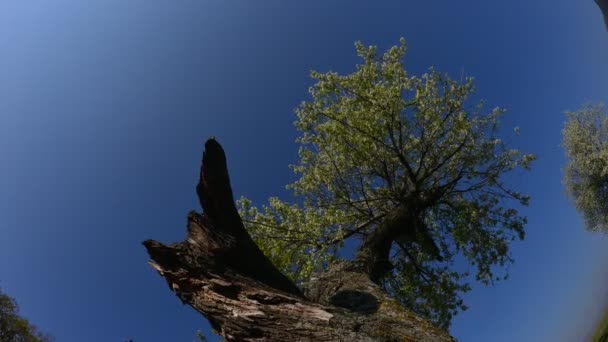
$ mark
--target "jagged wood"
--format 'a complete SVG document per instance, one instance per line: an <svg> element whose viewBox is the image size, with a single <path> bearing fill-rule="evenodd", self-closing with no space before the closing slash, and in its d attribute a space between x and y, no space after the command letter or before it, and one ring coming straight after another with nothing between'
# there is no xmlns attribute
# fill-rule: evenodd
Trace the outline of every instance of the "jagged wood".
<svg viewBox="0 0 608 342"><path fill-rule="evenodd" d="M171 290L186 304L190 305L208 319L214 329L228 341L455 341L449 335L407 309L391 298L370 278L370 273L383 272L386 266L377 265L379 258L369 254L378 247L364 244L357 260L336 262L325 273L316 275L300 289L276 269L260 250L246 231L235 207L224 152L217 141L209 139L205 145L197 193L204 213L190 212L188 216L187 235L186 241L168 246L152 240L143 242L151 258L150 263L168 283ZM386 239L381 238L379 243L383 245Z"/></svg>

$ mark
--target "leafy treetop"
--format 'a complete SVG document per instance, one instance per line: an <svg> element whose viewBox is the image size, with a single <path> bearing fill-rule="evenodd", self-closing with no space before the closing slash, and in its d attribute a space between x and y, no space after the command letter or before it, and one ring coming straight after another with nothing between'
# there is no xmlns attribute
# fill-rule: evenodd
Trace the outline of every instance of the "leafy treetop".
<svg viewBox="0 0 608 342"><path fill-rule="evenodd" d="M578 111L567 113L567 120L563 133L563 144L568 160L565 172L564 182L569 193L573 199L577 210L582 213L589 230L608 232L608 116L603 106L587 106Z"/></svg>
<svg viewBox="0 0 608 342"><path fill-rule="evenodd" d="M239 202L240 212L249 231L265 254L285 273L298 283L305 282L313 272L325 270L347 239L358 238L368 242L381 236L384 248L374 248L375 258L385 258L389 267L373 273L373 278L404 304L443 327L448 327L453 315L466 308L460 296L470 289L468 272L457 267L468 264L474 266L476 279L486 285L496 280L495 267L510 264L509 243L515 239L523 239L526 220L509 203L528 205L529 197L511 189L504 182L502 175L518 167L528 169L535 156L508 148L497 136L499 119L505 110L497 108L484 115L482 103L469 110L464 103L474 88L471 77L459 83L433 70L419 77L408 75L402 63L406 48L402 40L379 57L376 47L355 43L356 49L363 61L352 74L311 72L316 84L310 88L311 100L302 103L296 111L300 162L292 167L300 178L288 186L300 201L289 203L273 197L259 210L244 196Z"/></svg>
<svg viewBox="0 0 608 342"><path fill-rule="evenodd" d="M54 340L51 337L38 331L36 327L30 324L28 320L18 315L18 306L14 299L5 294L0 289L0 341L13 342L50 342Z"/></svg>

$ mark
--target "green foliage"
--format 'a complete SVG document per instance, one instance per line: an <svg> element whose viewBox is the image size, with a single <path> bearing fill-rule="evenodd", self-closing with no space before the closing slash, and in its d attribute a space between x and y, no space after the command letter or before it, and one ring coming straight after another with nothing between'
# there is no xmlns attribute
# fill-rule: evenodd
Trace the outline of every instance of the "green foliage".
<svg viewBox="0 0 608 342"><path fill-rule="evenodd" d="M590 340L592 342L608 342L608 311L606 311L602 319L598 324Z"/></svg>
<svg viewBox="0 0 608 342"><path fill-rule="evenodd" d="M200 331L197 331L197 332L196 336L198 341L201 342L208 342L208 340L204 334Z"/></svg>
<svg viewBox="0 0 608 342"><path fill-rule="evenodd" d="M504 173L519 167L527 169L535 157L507 147L497 136L499 118L505 111L497 108L484 115L481 103L470 110L465 107L465 101L473 89L472 78L457 82L433 70L419 77L408 75L402 63L406 48L403 38L400 45L393 47L379 58L375 48L356 43L356 50L364 62L350 75L311 72L316 84L310 88L311 100L303 103L296 109L300 163L291 166L300 178L288 186L300 200L292 204L273 197L260 211L246 198L239 200L240 212L249 231L265 254L284 272L297 282L306 281L313 271L323 270L348 238L363 237L373 233L383 219L399 205L406 204L415 211L441 253L441 262L421 243L405 239L395 241L391 255L395 269L383 282L386 289L403 303L446 328L453 315L466 308L459 296L470 289L467 270L456 271L454 264L457 259L476 267L476 280L488 285L497 279L494 268L512 262L508 252L510 240L523 239L526 220L516 209L506 206L509 199L526 206L530 198L508 188L501 179Z"/></svg>
<svg viewBox="0 0 608 342"><path fill-rule="evenodd" d="M196 338L198 342L207 342L209 341L207 337L205 336L203 332L199 330L198 332L197 330ZM223 341L225 341L226 340L222 337L218 337L220 338L216 340ZM213 331L216 335L220 335L219 334L217 331L213 330Z"/></svg>
<svg viewBox="0 0 608 342"><path fill-rule="evenodd" d="M563 143L568 159L564 181L568 192L573 199L577 210L582 213L588 228L592 231L599 231L608 232L608 116L603 106L588 106L576 112L567 113L567 121L563 133Z"/></svg>
<svg viewBox="0 0 608 342"><path fill-rule="evenodd" d="M48 342L52 341L52 338L39 332L36 327L32 325L24 318L18 315L18 306L14 300L0 290L0 341L5 342Z"/></svg>

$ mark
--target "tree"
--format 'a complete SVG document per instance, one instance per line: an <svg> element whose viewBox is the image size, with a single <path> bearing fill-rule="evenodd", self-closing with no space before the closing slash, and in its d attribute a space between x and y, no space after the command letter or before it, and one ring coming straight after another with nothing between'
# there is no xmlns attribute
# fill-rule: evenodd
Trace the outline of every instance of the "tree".
<svg viewBox="0 0 608 342"><path fill-rule="evenodd" d="M349 262L335 262L326 272L317 275L300 288L279 271L261 251L246 230L235 206L229 179L225 153L217 141L210 139L205 144L199 182L196 189L204 214L191 211L188 216L187 236L184 242L167 246L151 239L143 242L151 258L150 264L167 282L170 288L183 303L191 306L207 318L213 328L227 341L345 341L364 342L379 341L454 342L450 336L398 303Z"/></svg>
<svg viewBox="0 0 608 342"><path fill-rule="evenodd" d="M496 136L498 120L504 111L497 108L483 116L481 104L470 111L466 109L465 100L473 89L472 78L459 83L432 70L420 78L406 73L402 63L406 48L403 38L400 45L391 48L379 59L375 48L356 43L356 49L363 62L353 74L343 76L333 72L311 74L317 83L310 91L312 98L297 109L300 150L300 163L291 167L300 175L296 182L288 186L301 201L291 204L272 197L262 210L253 207L247 198L240 199L240 210L249 231L261 248L281 270L298 283L307 281L313 272L324 271L346 239L360 237L363 241L356 256L372 279L398 298L402 303L444 327L449 325L452 315L465 307L458 293L469 291L467 272L454 270L452 266L459 255L477 268L476 279L486 284L496 280L493 268L511 262L507 247L512 239L523 239L525 219L504 200L512 199L527 205L528 197L508 188L500 178L503 174L519 166L527 168L534 157L506 147Z"/></svg>
<svg viewBox="0 0 608 342"><path fill-rule="evenodd" d="M460 294L470 288L464 260L476 267L476 279L488 285L496 279L496 268L512 261L507 248L513 239L523 239L525 219L509 203L527 205L529 198L507 187L502 175L518 167L527 169L534 157L506 147L497 137L499 117L505 112L497 108L485 116L480 105L468 111L464 101L473 89L471 78L460 84L433 71L419 78L407 75L402 64L406 44L402 42L378 58L376 48L355 44L364 62L353 74L341 76L333 72L311 74L318 82L311 88L312 100L299 106L297 126L301 133L300 163L292 167L301 177L288 187L294 190L296 203L289 203L273 197L260 211L243 197L235 208L224 151L214 138L206 141L197 193L204 213L190 212L186 241L168 246L152 240L144 241L153 265L180 299L207 317L214 329L228 341L306 340L323 341L453 341L445 332L419 316L423 315L446 329L453 314L464 308ZM352 259L340 260L336 254L349 238L359 243Z"/></svg>
<svg viewBox="0 0 608 342"><path fill-rule="evenodd" d="M588 229L592 231L608 232L608 116L604 107L600 106L587 106L578 111L567 113L567 120L563 133L563 144L568 160L565 172L564 182L569 194L573 200L578 211L583 215Z"/></svg>
<svg viewBox="0 0 608 342"><path fill-rule="evenodd" d="M28 322L28 320L18 315L18 306L14 299L5 294L0 289L0 342L49 342L53 340L50 336L43 334L37 330L37 328Z"/></svg>

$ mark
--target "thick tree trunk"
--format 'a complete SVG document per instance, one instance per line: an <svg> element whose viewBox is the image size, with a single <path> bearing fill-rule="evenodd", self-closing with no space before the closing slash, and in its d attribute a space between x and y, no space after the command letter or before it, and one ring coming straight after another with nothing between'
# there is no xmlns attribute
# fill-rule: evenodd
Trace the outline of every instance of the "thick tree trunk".
<svg viewBox="0 0 608 342"><path fill-rule="evenodd" d="M403 241L413 242L419 245L424 252L432 256L439 261L443 261L440 251L428 230L424 222L418 215L425 210L419 209L412 205L415 201L411 200L406 200L394 209L376 229L365 238L356 255L353 263L359 271L366 273L371 280L378 284L394 267L390 261L390 251L395 241Z"/></svg>
<svg viewBox="0 0 608 342"><path fill-rule="evenodd" d="M416 227L414 218L414 214L407 205L403 204L394 209L394 211L370 234L366 237L358 251L354 261L359 271L367 274L372 281L378 283L386 274L392 270L393 266L389 260L389 256L392 244L398 237L402 237L407 240L411 241L415 241L416 237Z"/></svg>
<svg viewBox="0 0 608 342"><path fill-rule="evenodd" d="M206 144L197 192L203 208L203 215L191 211L188 217L187 237L184 242L167 246L152 240L143 242L151 258L150 263L167 281L172 291L186 304L190 305L208 319L213 327L228 341L454 341L449 335L405 308L385 294L356 263L345 261L332 265L328 271L313 278L301 290L275 268L259 249L246 231L235 207L223 150L215 140L209 139Z"/></svg>

